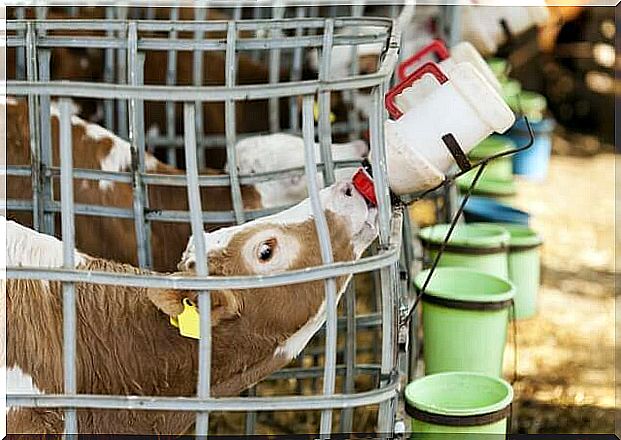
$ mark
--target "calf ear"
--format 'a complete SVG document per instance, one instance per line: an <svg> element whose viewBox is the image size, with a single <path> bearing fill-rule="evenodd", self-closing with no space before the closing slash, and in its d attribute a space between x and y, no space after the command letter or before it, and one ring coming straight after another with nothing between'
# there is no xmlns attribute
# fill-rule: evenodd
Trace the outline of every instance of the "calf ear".
<svg viewBox="0 0 621 440"><path fill-rule="evenodd" d="M217 325L220 321L224 320L238 318L241 314L243 304L239 293L231 290L219 290L211 292L211 318L212 326Z"/></svg>
<svg viewBox="0 0 621 440"><path fill-rule="evenodd" d="M184 298L190 299L193 303L198 304L197 293L190 291L167 289L148 289L147 296L156 307L171 317L175 317L182 313L184 308L183 303ZM233 319L239 316L242 310L242 303L241 299L236 292L228 290L210 291L211 303L211 322L213 326L226 319Z"/></svg>
<svg viewBox="0 0 621 440"><path fill-rule="evenodd" d="M188 296L188 292L180 290L164 289L147 289L147 296L156 307L168 315L173 317L177 316L183 312L183 299Z"/></svg>

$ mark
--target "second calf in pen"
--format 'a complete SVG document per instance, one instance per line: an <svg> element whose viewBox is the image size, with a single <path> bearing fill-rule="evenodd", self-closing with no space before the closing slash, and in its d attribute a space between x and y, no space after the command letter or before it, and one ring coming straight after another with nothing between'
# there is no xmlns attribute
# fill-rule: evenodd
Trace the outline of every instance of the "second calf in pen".
<svg viewBox="0 0 621 440"><path fill-rule="evenodd" d="M104 83L104 49L90 48L51 46L50 79ZM256 133L269 131L269 109L267 99L236 101L235 133ZM236 85L268 84L270 75L269 67L263 62L252 58L247 53L239 52L236 58ZM204 51L202 55L203 68L198 81L205 86L224 86L227 69L225 51ZM166 85L169 73L166 67L171 55L165 50L145 50L144 83L148 85ZM204 135L223 135L225 131L225 105L223 101L202 102ZM194 52L186 50L180 50L175 53L173 84L180 86L190 86L194 84ZM157 133L162 137L167 131L166 103L159 101L144 101L145 126L148 132ZM80 116L86 120L102 124L104 117L103 103L89 98L76 98L80 106ZM91 38L105 36L101 31L88 30L52 30L47 33L54 37ZM91 20L105 20L105 8L84 8L79 8L76 18ZM207 166L222 169L226 155L223 148L212 148L207 156ZM16 49L11 47L7 56L8 62L7 78L16 79ZM183 131L183 113L181 104L176 104L173 130L178 134ZM280 99L280 126L288 127L289 99ZM48 19L60 20L73 18L65 12L53 9L47 12ZM207 13L206 20L228 20L228 16L211 8ZM179 18L183 20L192 19L194 12L193 8L181 8ZM206 39L226 39L225 32L207 32ZM154 33L141 31L140 36L166 38L168 33ZM178 38L189 43L193 36L193 32L179 32ZM167 18L171 12L166 8L157 8L158 18ZM35 18L34 8L26 8L26 17ZM177 155L177 161L184 161L181 149ZM280 78L286 77L286 69L281 69ZM116 78L117 82L124 83L127 78Z"/></svg>
<svg viewBox="0 0 621 440"><path fill-rule="evenodd" d="M77 388L79 393L92 394L162 396L192 396L196 394L198 359L198 340L181 336L168 320L182 312L185 297L196 302L196 292L77 283L76 288L77 318ZM325 321L326 306L324 280L275 287L212 291L212 338L211 393L216 396L234 395L263 379L295 358ZM205 234L210 274L218 276L262 275L317 266L323 262L309 199L289 210L251 222ZM12 374L32 379L33 392L59 394L63 392L62 353L62 288L58 281L7 280L8 367ZM376 236L376 208L370 208L350 182L340 182L321 191L320 197L325 210L335 262L357 260ZM190 412L170 412L84 409L78 411L79 428L82 433L183 434L192 424L195 415ZM63 243L52 237L38 233L13 222L7 222L7 266L63 267ZM8 416L8 433L61 433L63 429L62 410L13 407ZM131 266L97 258L75 251L77 269L130 274L149 274ZM192 274L196 256L191 242L180 264L181 276ZM338 296L344 291L351 276L341 276L336 280Z"/></svg>
<svg viewBox="0 0 621 440"><path fill-rule="evenodd" d="M251 136L236 143L237 157L237 169L242 174L253 174L304 167L304 141L301 137L284 133L278 133L269 135ZM301 172L287 177L275 177L265 182L256 183L256 187L260 194L263 206L268 207L283 206L299 202L308 196L306 178ZM335 143L331 145L332 157L334 161L345 161L360 162L367 156L369 149L366 143L361 140L344 143ZM355 172L357 168L336 168L335 173L335 180L342 180L350 178ZM321 156L320 145L315 143L315 159L320 160ZM323 187L322 174L318 174L318 179Z"/></svg>
<svg viewBox="0 0 621 440"><path fill-rule="evenodd" d="M133 219L76 215L76 244L83 251L96 256L134 265L138 264L135 229ZM77 169L92 169L110 171L129 171L131 164L130 144L97 124L88 123L76 116L72 116L73 166ZM190 227L188 223L152 222L152 235L153 269L161 271L174 270L190 235ZM132 209L132 188L130 184L105 180L74 179L74 196L76 204L87 204ZM7 159L9 165L30 165L31 159L28 117L28 106L25 100L16 100L9 98L7 102ZM187 191L184 186L178 187L159 185L148 185L149 209L159 210L188 210ZM205 211L230 211L232 207L230 188L223 186L201 188L202 206ZM9 176L7 180L7 199L32 200L30 178ZM146 171L150 173L180 175L182 171L161 162L147 152L146 157ZM53 110L51 118L53 165L59 167L59 117ZM261 208L260 196L253 186L242 186L242 196L245 210ZM8 214L24 225L32 225L32 213L15 211ZM55 181L55 199L58 200L58 186ZM56 221L56 231L60 232L60 221Z"/></svg>

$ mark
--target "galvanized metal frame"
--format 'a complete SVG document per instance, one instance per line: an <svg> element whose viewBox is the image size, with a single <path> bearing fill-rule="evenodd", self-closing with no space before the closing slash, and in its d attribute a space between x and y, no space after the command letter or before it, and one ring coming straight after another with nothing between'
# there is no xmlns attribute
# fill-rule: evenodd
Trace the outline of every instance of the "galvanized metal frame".
<svg viewBox="0 0 621 440"><path fill-rule="evenodd" d="M281 18L294 15L298 18L315 16L318 11L317 7L296 6L295 8L286 6L289 2L285 1L276 1L272 8L259 7L255 8L255 18L265 18L271 14L271 18ZM292 79L301 69L303 60L296 56L302 48L296 48L292 59L278 49L270 50L269 62L270 82L278 82L277 74L283 64L292 67L291 71ZM148 136L147 143L151 146L166 145L168 152L168 163L176 165L176 150L183 147L183 139L174 135L174 128L167 122L165 134ZM120 56L114 57L113 48L106 48L105 53L105 83L125 82L125 57ZM348 133L352 136L360 134L365 127L353 111L347 124L335 124L332 131L336 134ZM225 140L221 135L210 135L199 136L199 147L206 148L223 145ZM331 12L354 16L362 16L364 9L364 2L348 7L330 8ZM128 7L110 6L105 8L107 21L128 17ZM176 49L169 49L167 84L173 85L176 77ZM112 100L105 100L104 105L105 126L115 131L115 121ZM271 132L278 131L278 118L279 108L275 98L270 98ZM200 76L201 60L195 53L193 71L194 84L200 85ZM154 8L143 8L131 11L133 16L141 16L151 19L155 16ZM122 100L116 102L120 120L124 120L125 111ZM178 7L171 5L169 19L174 21L178 19ZM297 119L292 119L290 127L280 127L280 130L289 129L295 132L299 131ZM166 109L168 122L174 115L174 106L167 102ZM197 20L205 18L206 8L195 8ZM235 7L232 18L240 18L242 7ZM107 35L111 37L122 30L106 29ZM122 134L127 132L126 128L119 126L116 131ZM259 50L251 53L256 60L261 55ZM170 38L176 38L177 30L170 30ZM398 11L398 7L392 7L389 12L395 15ZM45 18L45 12L38 12L37 19ZM297 110L297 102L293 101L290 110ZM76 8L69 8L69 14L77 14ZM197 114L197 125L201 134L200 121ZM24 7L18 9L23 17ZM293 8L295 13L290 13Z"/></svg>
<svg viewBox="0 0 621 440"><path fill-rule="evenodd" d="M332 410L380 404L378 431L392 431L397 393L395 342L399 288L397 269L401 247L402 212L392 213L387 188L383 134L384 113L382 98L397 59L398 37L389 20L358 18L278 20L252 20L236 22L165 22L107 21L104 26L95 22L15 21L7 23L7 28L17 34L8 38L8 46L29 48L35 62L28 67L30 81L8 81L8 94L31 96L35 105L43 103L52 95L60 96L61 144L62 159L60 169L43 164L44 174L50 177L61 172L61 206L37 183L37 199L32 201L8 201L7 209L36 210L53 218L53 213L61 212L66 263L63 269L7 268L7 278L60 280L64 284L65 396L8 396L8 404L16 406L59 407L66 409L65 428L68 434L77 432L76 407L170 409L197 412L196 435L207 434L209 411L322 410L320 432L328 436L332 430ZM209 395L210 340L209 314L202 314L198 392L196 398L167 398L77 395L75 385L75 282L199 290L199 308L209 310L209 289L264 287L318 280L326 279L327 316L323 396L261 397L215 399ZM203 222L242 221L267 214L268 210L243 212L240 184L264 181L302 171L298 169L253 176L238 176L233 166L228 176L198 176L200 141L196 115L204 101L225 101L227 130L225 134L228 160L235 163L235 102L242 99L280 98L303 95L303 129L306 162L304 166L324 264L316 268L262 277L208 277L202 232ZM316 173L321 169L328 184L334 180L334 166L348 166L352 163L331 163L331 135L329 121L323 118L319 122L322 163L315 165L313 105L317 95L323 115L328 113L330 92L355 90L363 87L372 87L375 101L369 124L379 210L380 252L357 262L333 263L327 224L319 200ZM336 79L329 76L329 62L323 61L319 79L310 81L296 81L255 86L234 86L235 71L227 72L226 86L142 86L140 50L188 50L227 50L227 62L234 60L234 50L263 48L272 51L310 47L322 48L325 55L336 44L355 45L378 41L387 42L381 67L377 73ZM197 278L122 275L109 273L87 273L73 269L74 214L118 216L134 219L137 233L152 221L190 221L198 252ZM354 394L352 387L353 374L366 369L349 358L344 370L336 365L336 339L340 320L350 329L358 325L349 314L345 320L337 319L335 277L379 269L381 293L382 360L379 369L381 384L375 391ZM132 171L115 173L91 170L73 170L71 164L71 130L69 97L86 97L112 100L121 95L129 104L129 120L121 114L116 122L121 128L125 118L132 148ZM120 71L127 67L126 84L61 83L49 80L49 63L41 62L48 74L37 81L34 77L38 50L56 47L77 47L76 39L42 35L52 29L70 29L106 29L112 36L80 38L79 46L126 51L127 57L116 57ZM142 102L146 100L184 102L186 176L153 175L144 172L145 141ZM130 210L73 204L72 178L101 179L134 183L134 207ZM146 213L145 186L151 184L187 186L190 212ZM226 185L231 187L234 208L232 214L224 215L201 212L199 186ZM140 30L193 31L201 34L209 30L225 30L228 37L224 47L208 40L158 40L139 37ZM335 27L364 24L385 27L386 33L352 38L336 34ZM255 30L265 25L275 33L258 43L236 37L239 30ZM335 394L334 380L337 374L350 374L346 394ZM285 369L274 377L300 374L318 377L320 370ZM7 176L34 176L28 167L8 167ZM299 35L299 29L320 31L318 36ZM149 266L147 251L142 249L141 265ZM283 37L282 30L296 29L295 37ZM45 118L32 118L36 122L46 125ZM346 351L355 352L350 340ZM125 106L119 101L117 105L120 113ZM26 31L26 41L18 35ZM40 148L40 140L33 147Z"/></svg>
<svg viewBox="0 0 621 440"><path fill-rule="evenodd" d="M71 208L73 201L73 179L71 174L73 156L72 152L73 146L70 108L71 104L67 99L61 99L59 107L60 113L59 133L60 141L61 169L61 195L62 211L61 215L63 243L63 267L71 270L75 265L74 257L75 253L75 231L74 218ZM77 350L77 322L75 286L70 282L62 282L63 296L63 369L65 394L75 395L77 390L76 354ZM77 413L75 409L65 410L65 433L78 433Z"/></svg>

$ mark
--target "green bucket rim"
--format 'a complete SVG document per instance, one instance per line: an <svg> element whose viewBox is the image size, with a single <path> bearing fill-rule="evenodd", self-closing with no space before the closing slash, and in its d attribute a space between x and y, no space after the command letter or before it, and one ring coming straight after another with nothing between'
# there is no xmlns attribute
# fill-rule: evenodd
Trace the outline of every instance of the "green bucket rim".
<svg viewBox="0 0 621 440"><path fill-rule="evenodd" d="M497 225L502 227L509 232L510 236L509 246L510 250L516 250L534 248L541 246L543 243L542 237L534 230L528 226L516 224L504 223L496 223Z"/></svg>
<svg viewBox="0 0 621 440"><path fill-rule="evenodd" d="M481 194L495 196L511 196L517 194L517 186L515 181L513 178L507 180L490 178L482 175L472 192L475 194ZM458 188L462 191L467 191L470 187L475 177L475 173L470 172L457 179Z"/></svg>
<svg viewBox="0 0 621 440"><path fill-rule="evenodd" d="M547 109L547 100L544 95L536 92L528 91L522 91L514 95L507 96L506 99L508 106L515 111L521 110L524 115L533 120L533 122L541 120Z"/></svg>
<svg viewBox="0 0 621 440"><path fill-rule="evenodd" d="M424 297L428 297L431 301L446 307L473 310L496 310L508 308L515 295L515 288L512 282L503 278L484 272L473 270L465 267L453 266L443 266L435 269L430 281L425 290ZM453 277L460 280L460 292L448 291L446 287L434 285L434 281L440 279L436 277ZM464 282L466 277L476 278L479 283L485 281L494 283L494 289L490 287L481 293L481 288L466 290L469 283ZM421 272L415 277L414 282L416 289L420 291L431 269L427 269ZM488 307L496 303L498 307ZM437 298L441 301L433 301Z"/></svg>
<svg viewBox="0 0 621 440"><path fill-rule="evenodd" d="M491 135L477 145L474 149L470 151L469 155L472 159L479 160L484 159L493 155L510 150L515 149L516 145L511 138L505 136L495 135ZM508 156L501 159L512 160Z"/></svg>
<svg viewBox="0 0 621 440"><path fill-rule="evenodd" d="M522 86L520 82L516 80L510 79L511 80L502 81L501 85L502 89L502 95L505 100L506 101L512 98L514 98L522 92Z"/></svg>
<svg viewBox="0 0 621 440"><path fill-rule="evenodd" d="M407 385L405 391L405 399L407 404L416 409L425 413L442 416L455 417L466 417L488 415L496 413L500 416L499 420L506 417L505 411L509 408L513 400L514 394L512 386L507 382L504 379L479 373L469 372L445 372L422 377L412 382ZM419 393L423 389L430 386L437 390L438 384L447 383L447 378L477 381L481 384L490 383L497 385L502 396L494 402L473 408L467 408L449 407L431 402L415 397L414 394ZM465 395L468 391L462 391L456 395ZM453 398L451 403L456 402ZM494 423L488 420L487 423Z"/></svg>
<svg viewBox="0 0 621 440"><path fill-rule="evenodd" d="M494 249L502 253L509 244L510 236L508 231L503 227L490 223L470 223L456 225L451 236L447 244L447 249L454 247L480 249ZM422 241L424 246L431 247L428 245L442 245L447 234L451 224L439 224L426 227L418 232L418 237Z"/></svg>

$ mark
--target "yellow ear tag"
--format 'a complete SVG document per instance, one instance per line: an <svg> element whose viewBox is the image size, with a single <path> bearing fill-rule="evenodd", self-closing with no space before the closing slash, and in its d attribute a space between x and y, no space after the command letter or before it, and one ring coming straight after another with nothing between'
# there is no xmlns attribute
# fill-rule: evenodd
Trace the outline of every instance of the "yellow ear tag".
<svg viewBox="0 0 621 440"><path fill-rule="evenodd" d="M196 306L187 298L183 298L183 304L184 308L182 313L175 317L170 317L170 321L173 326L179 328L179 332L182 336L195 339L200 339L200 316Z"/></svg>
<svg viewBox="0 0 621 440"><path fill-rule="evenodd" d="M314 103L313 112L315 121L318 121L319 119L319 106L317 102ZM334 123L336 119L335 113L331 112L329 117L330 123Z"/></svg>

